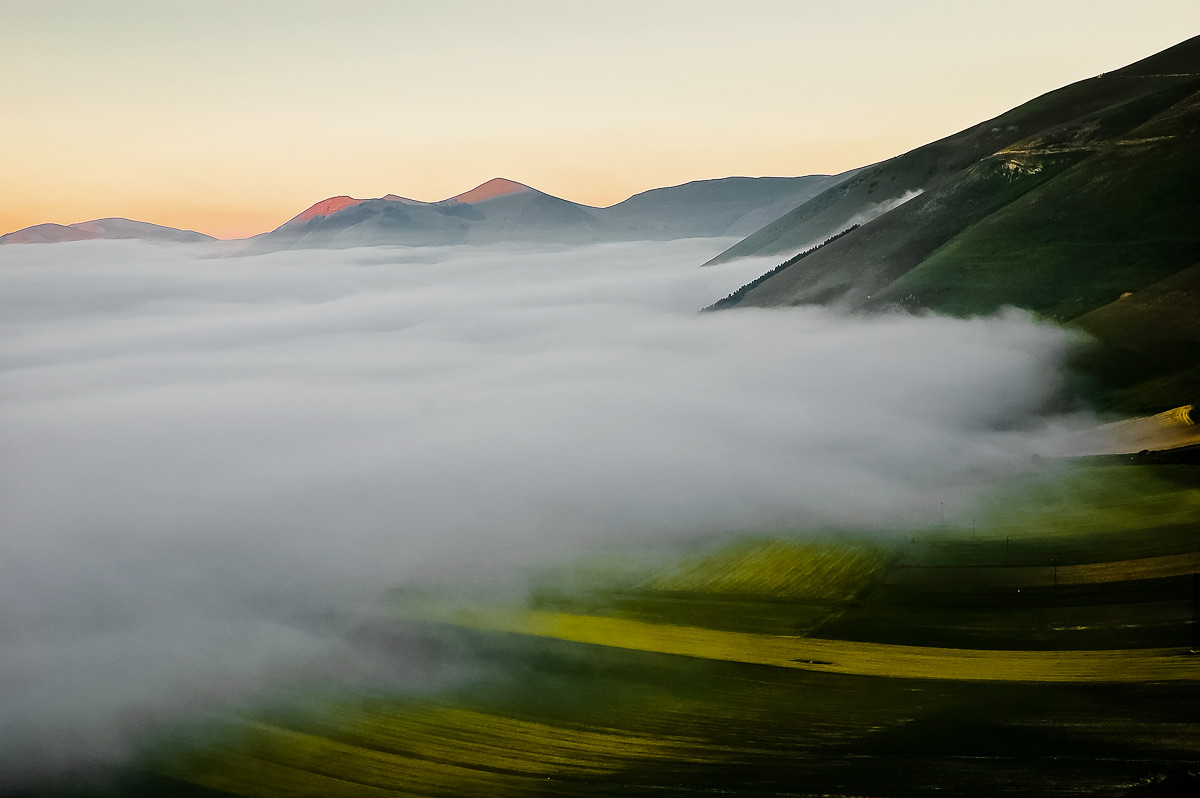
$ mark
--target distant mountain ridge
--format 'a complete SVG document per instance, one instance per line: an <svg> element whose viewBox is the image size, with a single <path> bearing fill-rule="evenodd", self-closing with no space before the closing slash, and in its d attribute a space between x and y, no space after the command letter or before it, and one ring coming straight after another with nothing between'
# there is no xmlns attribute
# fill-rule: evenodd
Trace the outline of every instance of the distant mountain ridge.
<svg viewBox="0 0 1200 798"><path fill-rule="evenodd" d="M1154 412L1200 399L1200 288L1194 268L1200 256L1200 36L1126 67L1055 90L976 126L862 170L754 232L709 262L715 264L746 256L778 255L782 261L854 226L859 227L735 293L720 305L771 306L830 304L851 310L901 307L961 315L985 314L1010 305L1089 331L1106 351L1088 366L1108 404L1125 412Z"/></svg>
<svg viewBox="0 0 1200 798"><path fill-rule="evenodd" d="M700 237L746 235L827 189L853 177L859 170L855 169L836 175L814 175L802 177L728 177L723 179L694 181L676 186L652 189L635 195L615 205L597 210L608 224L652 238L665 237Z"/></svg>
<svg viewBox="0 0 1200 798"><path fill-rule="evenodd" d="M426 202L392 194L366 200L342 194L320 200L271 231L245 239L255 248L346 247L390 244L411 246L513 242L547 242L575 244L617 240L662 240L686 237L742 236L855 173L793 177L733 177L695 181L675 186L652 189L605 208L586 206L547 194L517 181L498 177L442 201ZM204 234L119 218L107 218L67 225L37 224L0 237L0 243L48 243L105 238L192 242L216 240Z"/></svg>
<svg viewBox="0 0 1200 798"><path fill-rule="evenodd" d="M793 177L734 177L698 181L646 191L604 209L571 202L506 178L494 178L470 190L441 201L422 202L390 194L377 199L332 197L314 204L279 227L252 240L264 247L342 247L383 244L420 245L478 244L502 242L549 242L575 244L612 240L662 239L741 235L854 174Z"/></svg>
<svg viewBox="0 0 1200 798"><path fill-rule="evenodd" d="M116 217L109 217L66 225L47 223L34 225L0 236L0 244L47 243L102 239L136 239L167 242L192 243L217 240L212 237L199 232L174 228Z"/></svg>

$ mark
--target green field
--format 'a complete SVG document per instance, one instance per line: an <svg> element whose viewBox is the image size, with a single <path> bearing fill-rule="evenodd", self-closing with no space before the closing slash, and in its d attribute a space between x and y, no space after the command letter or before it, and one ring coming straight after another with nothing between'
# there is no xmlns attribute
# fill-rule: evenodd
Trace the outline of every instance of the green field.
<svg viewBox="0 0 1200 798"><path fill-rule="evenodd" d="M788 532L719 536L661 547L644 557L603 549L539 568L524 603L440 590L399 589L389 599L397 628L451 660L470 660L472 675L433 692L314 686L281 694L235 716L182 727L148 745L117 787L126 795L349 796L545 795L549 796L820 795L1191 795L1200 783L1200 655L1191 655L1193 575L1200 567L1200 476L1194 466L1082 465L1002 478L967 526L893 532Z"/></svg>

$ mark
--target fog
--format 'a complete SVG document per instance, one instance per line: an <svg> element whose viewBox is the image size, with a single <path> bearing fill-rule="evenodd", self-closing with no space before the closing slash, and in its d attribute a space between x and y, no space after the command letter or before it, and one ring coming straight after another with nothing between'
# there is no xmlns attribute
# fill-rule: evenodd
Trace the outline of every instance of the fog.
<svg viewBox="0 0 1200 798"><path fill-rule="evenodd" d="M862 225L900 206L921 195L924 190L919 188L909 190L899 196L870 206L852 217L844 224L843 229L858 225Z"/></svg>
<svg viewBox="0 0 1200 798"><path fill-rule="evenodd" d="M0 514L0 746L0 771L18 773L115 756L143 722L242 697L316 661L375 677L378 661L341 623L387 588L462 565L465 580L485 576L478 564L587 541L650 541L723 530L854 526L889 531L929 521L948 490L963 490L963 475L1019 466L1044 449L1047 433L1071 420L1045 416L1068 343L1062 333L1016 312L970 321L900 315L858 319L815 308L695 312L776 264L760 260L696 269L732 242L712 239L564 248L382 248L221 257L201 247L103 241L0 247ZM405 665L404 640L389 640L388 668Z"/></svg>

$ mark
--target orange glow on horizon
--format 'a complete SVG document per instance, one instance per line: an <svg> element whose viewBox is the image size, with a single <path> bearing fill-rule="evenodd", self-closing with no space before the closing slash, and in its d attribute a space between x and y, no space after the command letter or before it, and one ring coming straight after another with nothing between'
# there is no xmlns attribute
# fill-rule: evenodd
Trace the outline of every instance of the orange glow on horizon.
<svg viewBox="0 0 1200 798"><path fill-rule="evenodd" d="M398 176L384 179L363 169L348 170L343 180L327 167L314 178L304 175L284 181L269 180L233 191L221 183L245 174L230 164L198 180L181 171L178 175L158 174L137 181L127 174L120 183L99 185L94 193L72 181L66 190L54 185L33 185L18 204L0 208L0 235L42 223L74 224L100 218L118 217L204 233L220 239L241 239L268 232L299 215L312 214L391 194L428 203L454 198L476 202L523 185L588 207L608 207L646 190L700 180L736 176L792 176L835 173L889 157L924 142L918 139L897 144L880 139L850 139L811 143L804 154L785 141L764 142L752 153L741 152L734 144L706 165L703 152L675 152L668 156L643 147L631 151L627 143L601 142L585 135L575 149L593 153L593 159L578 158L569 148L557 153L511 153L495 166L488 163L488 153L478 153L468 165L457 159L428 163L422 173L397 168ZM539 163L542 155L553 155L556 162ZM512 182L499 182L498 173L512 176ZM791 163L793 168L771 167Z"/></svg>
<svg viewBox="0 0 1200 798"><path fill-rule="evenodd" d="M6 158L0 235L42 223L72 224L114 216L234 239L267 233L321 201L394 195L427 202L489 194L478 188L499 175L584 206L607 207L649 189L730 176L793 176L837 173L889 158L986 120L1046 92L1141 59L1179 42L1184 30L1200 28L1200 5L1182 0L1144 0L1135 15L1100 14L1082 0L1052 4L1013 0L1008 14L1040 19L1015 39L981 7L936 0L902 11L881 3L875 16L849 6L762 2L699 14L686 2L580 4L452 2L421 7L381 2L367 17L310 0L294 0L283 20L271 3L238 4L239 26L193 4L76 4L68 20L52 3L0 4L0 24L17 33L0 54L0 90L6 97L0 147Z"/></svg>

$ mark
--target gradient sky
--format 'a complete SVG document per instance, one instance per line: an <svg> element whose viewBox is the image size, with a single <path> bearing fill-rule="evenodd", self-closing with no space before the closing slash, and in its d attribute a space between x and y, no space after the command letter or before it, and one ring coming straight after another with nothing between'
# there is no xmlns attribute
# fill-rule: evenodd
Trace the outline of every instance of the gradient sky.
<svg viewBox="0 0 1200 798"><path fill-rule="evenodd" d="M42 222L70 223L116 215L235 238L272 229L319 199L341 194L367 198L392 193L428 201L452 196L495 176L505 176L577 202L606 206L647 188L728 175L794 175L835 172L884 159L997 114L1038 94L1145 57L1200 32L1200 4L1194 0L946 2L785 2L466 0L332 3L303 0L0 1L3 186L0 233Z"/></svg>

